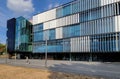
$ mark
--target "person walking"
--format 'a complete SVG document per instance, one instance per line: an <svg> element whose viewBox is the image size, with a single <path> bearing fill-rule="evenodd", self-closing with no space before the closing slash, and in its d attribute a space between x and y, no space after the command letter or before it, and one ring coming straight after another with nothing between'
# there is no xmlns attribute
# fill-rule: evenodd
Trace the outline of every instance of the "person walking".
<svg viewBox="0 0 120 79"><path fill-rule="evenodd" d="M29 64L30 64L30 62L28 56L26 56L26 63Z"/></svg>

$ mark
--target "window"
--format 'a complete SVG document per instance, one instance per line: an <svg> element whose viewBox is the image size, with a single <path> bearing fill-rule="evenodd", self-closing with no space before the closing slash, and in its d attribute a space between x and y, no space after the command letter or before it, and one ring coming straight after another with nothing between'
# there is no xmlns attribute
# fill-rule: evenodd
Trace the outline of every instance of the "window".
<svg viewBox="0 0 120 79"><path fill-rule="evenodd" d="M43 24L41 24L33 26L33 31L36 32L44 30L43 29Z"/></svg>
<svg viewBox="0 0 120 79"><path fill-rule="evenodd" d="M35 33L34 34L34 42L38 41L42 41L43 39L43 32L37 32Z"/></svg>
<svg viewBox="0 0 120 79"><path fill-rule="evenodd" d="M58 18L63 16L63 8L61 7L62 8L58 8L56 11L56 17Z"/></svg>
<svg viewBox="0 0 120 79"><path fill-rule="evenodd" d="M71 14L71 6L70 5L66 5L68 6L63 7L63 16L65 16Z"/></svg>
<svg viewBox="0 0 120 79"><path fill-rule="evenodd" d="M49 39L51 40L55 39L55 29L51 29L50 31L49 29Z"/></svg>
<svg viewBox="0 0 120 79"><path fill-rule="evenodd" d="M64 38L71 37L80 36L80 25L72 25L74 26L69 26L63 27L63 36Z"/></svg>

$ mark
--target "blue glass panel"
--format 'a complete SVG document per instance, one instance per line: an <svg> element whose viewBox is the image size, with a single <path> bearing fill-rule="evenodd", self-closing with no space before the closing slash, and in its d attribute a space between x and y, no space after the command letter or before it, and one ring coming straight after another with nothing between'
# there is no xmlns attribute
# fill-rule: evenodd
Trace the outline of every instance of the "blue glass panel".
<svg viewBox="0 0 120 79"><path fill-rule="evenodd" d="M120 34L119 32L119 36L118 45L118 51L120 51Z"/></svg>
<svg viewBox="0 0 120 79"><path fill-rule="evenodd" d="M49 40L51 40L55 39L55 29L51 29L50 31L49 29Z"/></svg>
<svg viewBox="0 0 120 79"><path fill-rule="evenodd" d="M56 17L58 18L63 16L63 8L58 8L56 11Z"/></svg>
<svg viewBox="0 0 120 79"><path fill-rule="evenodd" d="M102 10L98 9L97 10L93 10L88 12L81 13L80 16L80 22L82 22L92 20L96 19L101 18L101 13L100 15L101 12L100 11Z"/></svg>
<svg viewBox="0 0 120 79"><path fill-rule="evenodd" d="M63 27L63 36L64 38L71 37L80 36L80 25L73 25L71 26Z"/></svg>
<svg viewBox="0 0 120 79"><path fill-rule="evenodd" d="M71 6L69 5L64 7L63 8L63 16L65 16L71 14Z"/></svg>
<svg viewBox="0 0 120 79"><path fill-rule="evenodd" d="M36 32L44 30L43 29L43 24L38 24L40 25L35 25L33 28L33 32Z"/></svg>
<svg viewBox="0 0 120 79"><path fill-rule="evenodd" d="M116 39L112 40L113 46L113 51L116 51L116 40L114 40Z"/></svg>
<svg viewBox="0 0 120 79"><path fill-rule="evenodd" d="M71 5L66 5L68 6L64 6L60 8L58 8L56 12L57 14L56 13L57 18L65 16L71 14Z"/></svg>
<svg viewBox="0 0 120 79"><path fill-rule="evenodd" d="M55 41L48 41L48 43L47 47L48 53L59 52L63 52L63 44L62 40L57 40ZM37 43L37 45L34 45L33 48L33 52L36 53L41 53L46 51L46 47L45 42L42 42L42 44L38 43L40 44Z"/></svg>
<svg viewBox="0 0 120 79"><path fill-rule="evenodd" d="M42 41L43 39L43 32L38 32L34 33L34 41Z"/></svg>

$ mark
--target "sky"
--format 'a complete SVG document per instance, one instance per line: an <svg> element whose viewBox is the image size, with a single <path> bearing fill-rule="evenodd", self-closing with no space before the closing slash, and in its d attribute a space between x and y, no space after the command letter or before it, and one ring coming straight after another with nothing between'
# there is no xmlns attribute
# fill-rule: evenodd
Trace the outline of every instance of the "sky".
<svg viewBox="0 0 120 79"><path fill-rule="evenodd" d="M8 20L15 17L16 18L20 16L23 16L29 20L30 19L32 19L32 16L36 14L50 9L66 3L71 1L73 0L0 0L0 43L5 44L6 44L6 40L7 36L6 38L7 24L7 20Z"/></svg>

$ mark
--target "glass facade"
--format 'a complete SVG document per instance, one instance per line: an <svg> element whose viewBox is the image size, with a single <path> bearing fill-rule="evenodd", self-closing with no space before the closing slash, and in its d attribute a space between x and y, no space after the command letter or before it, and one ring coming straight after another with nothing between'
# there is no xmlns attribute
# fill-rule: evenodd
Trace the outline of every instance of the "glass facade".
<svg viewBox="0 0 120 79"><path fill-rule="evenodd" d="M36 32L43 31L43 24L38 24L40 25L37 25L33 27L33 31Z"/></svg>
<svg viewBox="0 0 120 79"><path fill-rule="evenodd" d="M103 52L113 52L118 51L118 48L120 48L118 45L118 43L119 39L118 41L119 35L115 33L111 33L113 34L107 34L94 36L90 38L91 41L90 46L91 44L90 48L91 46L90 50L91 48L91 52L100 52L98 51Z"/></svg>
<svg viewBox="0 0 120 79"><path fill-rule="evenodd" d="M72 37L80 36L80 25L73 25L71 26L63 27L63 38Z"/></svg>
<svg viewBox="0 0 120 79"><path fill-rule="evenodd" d="M43 39L43 32L38 32L34 33L34 41L42 41Z"/></svg>
<svg viewBox="0 0 120 79"><path fill-rule="evenodd" d="M55 34L55 29L51 29L50 31L49 29L49 40L54 40L56 35Z"/></svg>
<svg viewBox="0 0 120 79"><path fill-rule="evenodd" d="M47 48L48 56L48 58L59 59L71 59L69 58L76 60L97 60L102 59L107 60L111 59L112 60L120 60L119 56L120 56L120 4L120 0L75 0L73 1L68 3L57 7L53 9L49 10L33 16L33 28L31 23L23 17L14 18L10 20L8 20L7 24L8 32L7 30L8 44L8 50L12 55L12 52L20 54L21 58L24 54L24 56L28 56L30 58L32 56L36 58L36 56L42 59L44 59L45 54ZM46 39L47 41L47 46L46 45Z"/></svg>
<svg viewBox="0 0 120 79"><path fill-rule="evenodd" d="M31 52L32 50L32 34L31 36L32 32L32 24L26 20L26 19L22 17L18 17L16 20L16 28L15 32L16 30L15 35L15 50L18 51L22 51Z"/></svg>
<svg viewBox="0 0 120 79"><path fill-rule="evenodd" d="M105 2L102 0L76 0L67 4L57 7L53 13L56 15L49 15L49 17L53 16L57 16L53 19L49 20L49 19L44 20L48 22L40 21L40 24L38 19L38 24L35 24L34 27L33 32L34 30L33 36L34 34L33 51L35 53L44 53L46 48L45 40L47 36L47 40L48 42L47 45L48 53L67 53L71 52L74 53L92 52L96 53L99 52L119 52L120 50L120 33L119 35L120 29L120 22L119 24L120 18L120 2L118 1L114 2L107 0ZM45 13L42 13L38 15L41 15L42 16ZM40 18L37 14L37 16L34 17ZM49 14L48 10L46 13L48 12L48 14ZM47 31L47 35L46 33Z"/></svg>
<svg viewBox="0 0 120 79"><path fill-rule="evenodd" d="M7 35L7 50L9 54L13 54L15 51L15 32L16 20L17 19L13 18L7 21L7 30L8 28Z"/></svg>
<svg viewBox="0 0 120 79"><path fill-rule="evenodd" d="M37 41L42 41L43 39L43 24L40 24L33 27L34 36L34 40L33 38L34 42Z"/></svg>
<svg viewBox="0 0 120 79"><path fill-rule="evenodd" d="M47 48L50 53L56 52L60 53L58 52L96 52L94 53L101 52L113 52L120 51L120 33L111 33L109 34L103 34L99 35L87 36L81 37L71 38L71 41L70 39L66 39L53 41L49 41L48 44ZM44 42L34 43L34 52L36 52L40 53L41 50L41 53L45 52L46 48L46 45L45 40Z"/></svg>
<svg viewBox="0 0 120 79"><path fill-rule="evenodd" d="M54 41L49 41L47 44L47 49L49 53L58 52L63 52L63 40L58 40ZM44 53L46 50L46 45L45 41L43 42L36 43L38 42L34 43L33 52L36 53L34 52L40 53Z"/></svg>

